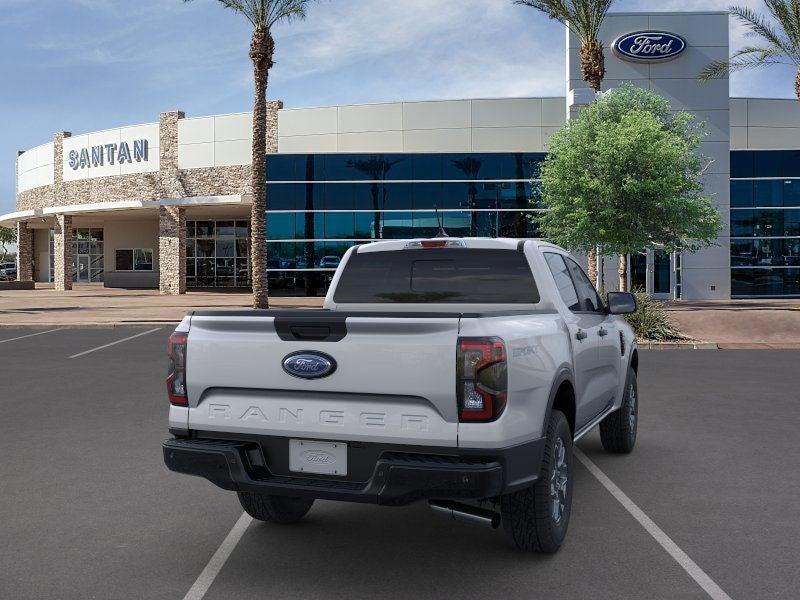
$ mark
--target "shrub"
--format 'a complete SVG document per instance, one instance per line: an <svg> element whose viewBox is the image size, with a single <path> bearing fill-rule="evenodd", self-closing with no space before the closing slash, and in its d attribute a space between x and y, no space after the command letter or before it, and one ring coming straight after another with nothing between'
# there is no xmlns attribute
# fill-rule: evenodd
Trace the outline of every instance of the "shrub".
<svg viewBox="0 0 800 600"><path fill-rule="evenodd" d="M660 302L653 299L642 290L634 290L638 305L638 312L625 316L628 322L634 330L637 338L656 341L667 341L686 340L691 339L681 332L670 318Z"/></svg>

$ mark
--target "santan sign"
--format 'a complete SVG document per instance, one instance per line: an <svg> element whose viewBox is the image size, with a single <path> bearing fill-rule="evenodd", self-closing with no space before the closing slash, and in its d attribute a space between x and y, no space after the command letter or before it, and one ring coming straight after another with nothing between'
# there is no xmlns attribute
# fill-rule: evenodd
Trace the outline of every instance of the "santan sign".
<svg viewBox="0 0 800 600"><path fill-rule="evenodd" d="M675 34L655 31L646 31L626 34L618 38L613 45L614 52L623 59L636 62L656 62L674 59L685 51L687 44L683 38Z"/></svg>
<svg viewBox="0 0 800 600"><path fill-rule="evenodd" d="M134 140L130 143L123 141L118 144L112 143L84 148L77 150L71 150L68 155L68 164L74 170L102 166L106 163L110 165L137 162L147 162L149 158L148 140L144 139Z"/></svg>

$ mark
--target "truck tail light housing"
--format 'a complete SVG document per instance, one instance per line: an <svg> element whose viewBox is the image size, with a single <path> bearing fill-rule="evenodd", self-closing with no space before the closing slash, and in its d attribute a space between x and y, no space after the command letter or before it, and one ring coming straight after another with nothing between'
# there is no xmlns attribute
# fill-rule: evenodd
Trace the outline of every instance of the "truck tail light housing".
<svg viewBox="0 0 800 600"><path fill-rule="evenodd" d="M170 337L168 343L169 369L166 381L168 395L170 403L176 406L188 406L188 398L186 384L186 367L187 333L173 333Z"/></svg>
<svg viewBox="0 0 800 600"><path fill-rule="evenodd" d="M507 397L507 356L504 342L498 338L459 338L457 350L457 394L459 409L459 421L464 422L489 422L498 419L505 409Z"/></svg>

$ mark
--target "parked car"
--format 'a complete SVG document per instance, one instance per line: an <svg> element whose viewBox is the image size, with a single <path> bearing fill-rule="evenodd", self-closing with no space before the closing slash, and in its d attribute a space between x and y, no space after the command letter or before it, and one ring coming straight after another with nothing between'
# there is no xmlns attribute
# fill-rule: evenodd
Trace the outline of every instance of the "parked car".
<svg viewBox="0 0 800 600"><path fill-rule="evenodd" d="M334 269L338 267L341 262L341 258L337 256L325 256L321 259L319 264L319 268L327 268Z"/></svg>
<svg viewBox="0 0 800 600"><path fill-rule="evenodd" d="M349 249L335 273L322 310L196 311L185 317L169 340L169 429L174 437L163 442L164 463L173 471L204 477L224 489L235 491L245 511L258 520L282 523L299 522L317 498L397 506L423 501L451 518L496 527L501 523L519 549L552 553L562 546L570 518L574 473L572 445L599 424L602 444L609 452L628 453L635 446L638 418L638 354L634 332L619 315L637 310L632 294L610 293L605 305L578 264L564 249L538 241L439 238L430 240L383 241Z"/></svg>
<svg viewBox="0 0 800 600"><path fill-rule="evenodd" d="M12 262L5 262L0 264L0 280L16 280L17 274L17 270L16 263Z"/></svg>

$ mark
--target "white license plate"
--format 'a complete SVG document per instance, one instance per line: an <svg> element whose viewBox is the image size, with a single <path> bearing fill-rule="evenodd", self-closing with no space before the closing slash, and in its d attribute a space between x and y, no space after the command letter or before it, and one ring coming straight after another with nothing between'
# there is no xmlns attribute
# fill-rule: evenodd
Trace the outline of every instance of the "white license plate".
<svg viewBox="0 0 800 600"><path fill-rule="evenodd" d="M289 460L289 468L292 472L347 476L347 442L326 442L322 441L290 439Z"/></svg>

